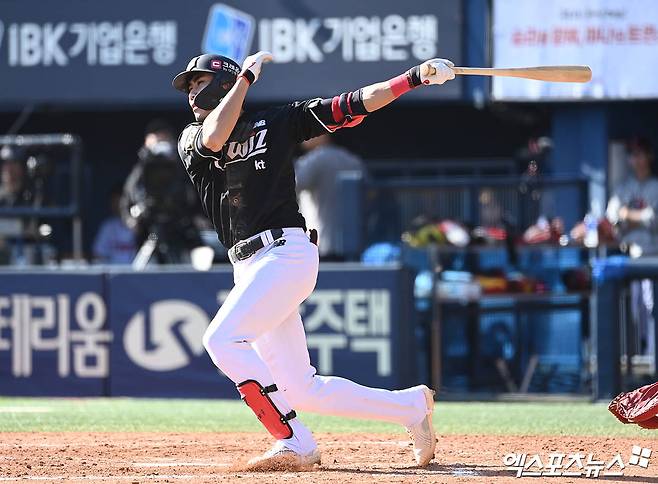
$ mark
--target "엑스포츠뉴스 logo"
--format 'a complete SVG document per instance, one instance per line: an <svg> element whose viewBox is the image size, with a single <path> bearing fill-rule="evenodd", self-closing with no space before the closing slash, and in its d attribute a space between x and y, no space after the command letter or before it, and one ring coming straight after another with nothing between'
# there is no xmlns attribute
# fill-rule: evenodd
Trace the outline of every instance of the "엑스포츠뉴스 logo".
<svg viewBox="0 0 658 484"><path fill-rule="evenodd" d="M222 55L241 63L248 54L252 41L255 28L255 21L254 17L244 12L220 3L210 6L202 47L203 52Z"/></svg>

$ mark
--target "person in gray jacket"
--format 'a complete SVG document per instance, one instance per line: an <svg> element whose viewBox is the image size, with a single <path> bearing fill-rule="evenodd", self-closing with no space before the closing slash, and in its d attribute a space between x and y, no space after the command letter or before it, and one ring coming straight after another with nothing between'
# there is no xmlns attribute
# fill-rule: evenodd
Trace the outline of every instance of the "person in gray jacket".
<svg viewBox="0 0 658 484"><path fill-rule="evenodd" d="M325 261L340 261L345 259L342 242L344 234L343 222L341 218L337 182L339 174L348 171L354 171L362 173L364 169L362 161L346 149L333 144L330 136L327 134L301 143L302 148L306 153L295 162L296 184L300 207L309 227L317 228L319 235L319 251L321 259Z"/></svg>

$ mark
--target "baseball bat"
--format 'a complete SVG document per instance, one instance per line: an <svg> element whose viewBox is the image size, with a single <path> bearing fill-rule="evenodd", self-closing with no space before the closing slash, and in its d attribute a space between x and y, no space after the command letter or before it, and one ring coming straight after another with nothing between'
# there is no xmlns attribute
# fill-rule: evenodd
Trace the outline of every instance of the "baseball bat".
<svg viewBox="0 0 658 484"><path fill-rule="evenodd" d="M589 66L583 65L567 65L563 66L549 66L506 68L483 68L461 67L456 66L452 68L456 75L474 75L499 76L521 78L543 81L558 82L577 82L582 83L591 81L592 76L592 72ZM429 66L431 73L433 68Z"/></svg>

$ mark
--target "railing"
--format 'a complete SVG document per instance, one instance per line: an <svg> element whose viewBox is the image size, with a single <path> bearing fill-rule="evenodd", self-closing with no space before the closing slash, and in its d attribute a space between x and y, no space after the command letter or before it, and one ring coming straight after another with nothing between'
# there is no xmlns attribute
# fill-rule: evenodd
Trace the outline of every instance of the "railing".
<svg viewBox="0 0 658 484"><path fill-rule="evenodd" d="M655 303L658 284L658 257L650 257L631 259L624 257L613 257L595 262L593 271L595 282L592 304L593 320L597 323L593 329L593 348L591 365L595 371L594 393L595 399L610 399L620 392L658 380L658 333L655 320L656 316ZM653 354L649 354L644 363L648 370L643 376L633 371L639 365L636 356L640 349L637 344L636 327L629 314L632 304L637 309L648 311L647 329L652 328L653 332L646 335L646 343L653 347ZM640 300L629 302L626 296L631 290L631 285L635 285L634 291L647 291ZM636 287L644 283L645 287Z"/></svg>
<svg viewBox="0 0 658 484"><path fill-rule="evenodd" d="M538 215L561 216L568 227L583 219L589 206L588 191L588 180L583 177L491 177L470 178L372 179L366 184L365 210L366 240L367 244L383 240L398 241L401 233L408 228L416 217L423 216L429 219L450 219L473 225L498 225L503 223L521 230L536 222Z"/></svg>
<svg viewBox="0 0 658 484"><path fill-rule="evenodd" d="M40 217L70 219L72 234L72 251L74 259L82 259L83 255L82 224L80 214L80 186L82 163L82 142L78 136L71 134L36 134L34 135L22 135L0 136L0 146L14 146L28 150L32 153L44 153L61 147L70 154L66 159L68 163L65 178L69 181L67 203L45 206L0 207L0 218L36 218Z"/></svg>
<svg viewBox="0 0 658 484"><path fill-rule="evenodd" d="M365 209L368 244L380 241L399 242L401 233L410 228L417 217L423 216L427 222L444 219L450 219L472 226L504 226L513 231L510 240L515 241L526 228L535 223L540 215L563 218L566 232L587 213L589 206L589 181L586 177L560 176L551 177L482 176L478 177L430 177L418 179L371 177L366 184ZM588 326L589 292L577 293L524 294L506 294L497 307L486 304L497 296L483 296L465 307L463 301L453 302L449 309L450 315L471 315L460 321L468 327L467 334L476 334L482 318L487 319L499 313L510 317L517 334L523 334L530 320L541 320L543 324L562 327L554 324L564 311L578 313L579 325ZM520 355L515 360L518 366L507 381L509 391L525 392L536 387L542 387L535 380L542 375L538 368L543 368L550 356L524 353L524 344L519 341L515 345ZM441 342L443 305L452 303L446 299L439 299L435 280L432 295L430 334L431 346L431 374L434 386L444 388L441 378L445 346ZM579 382L581 358L580 346L576 341L573 345L573 358L560 355L560 364L569 364L569 372L560 372L561 378L572 378L562 387L584 392L590 380ZM426 262L435 267L443 266L443 261L439 262L437 252L473 254L478 251L477 247L458 248L432 245ZM475 350L478 344L471 341L471 353L466 358L474 365L479 353ZM558 245L547 245L534 248L544 253L561 250ZM565 321L569 334L580 335L580 331L573 328L572 321ZM556 376L545 388L562 388ZM587 264L588 252L579 256L583 264ZM540 313L545 314L543 319L536 317Z"/></svg>
<svg viewBox="0 0 658 484"><path fill-rule="evenodd" d="M398 178L450 177L514 176L517 172L517 165L515 161L508 159L496 159L434 160L395 160L383 161L367 161L366 165L369 175L375 179Z"/></svg>

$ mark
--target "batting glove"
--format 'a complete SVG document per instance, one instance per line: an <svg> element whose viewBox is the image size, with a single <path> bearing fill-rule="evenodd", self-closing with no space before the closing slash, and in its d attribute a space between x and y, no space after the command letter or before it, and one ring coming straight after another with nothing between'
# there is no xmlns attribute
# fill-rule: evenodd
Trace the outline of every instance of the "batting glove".
<svg viewBox="0 0 658 484"><path fill-rule="evenodd" d="M447 81L455 78L455 74L451 68L454 67L454 63L446 59L435 58L426 61L420 65L420 74L421 82L425 85L437 84L440 85Z"/></svg>
<svg viewBox="0 0 658 484"><path fill-rule="evenodd" d="M260 51L247 57L243 62L241 75L251 84L252 84L258 80L263 63L269 62L273 60L273 56L270 52L264 51Z"/></svg>

